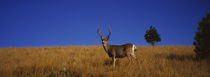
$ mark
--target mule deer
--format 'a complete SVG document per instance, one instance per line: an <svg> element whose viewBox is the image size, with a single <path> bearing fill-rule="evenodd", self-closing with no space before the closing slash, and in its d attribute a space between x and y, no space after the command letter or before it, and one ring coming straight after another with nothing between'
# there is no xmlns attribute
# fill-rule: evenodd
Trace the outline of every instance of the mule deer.
<svg viewBox="0 0 210 77"><path fill-rule="evenodd" d="M103 47L106 52L109 56L110 57L112 58L113 62L113 66L115 67L116 58L121 58L128 57L129 62L130 64L131 58L133 58L137 60L136 56L135 55L134 51L136 51L136 46L130 43L121 45L109 45L108 41L111 34L111 30L109 25L109 33L104 39L103 36L100 34L101 28L98 28L97 31L99 35L101 38Z"/></svg>

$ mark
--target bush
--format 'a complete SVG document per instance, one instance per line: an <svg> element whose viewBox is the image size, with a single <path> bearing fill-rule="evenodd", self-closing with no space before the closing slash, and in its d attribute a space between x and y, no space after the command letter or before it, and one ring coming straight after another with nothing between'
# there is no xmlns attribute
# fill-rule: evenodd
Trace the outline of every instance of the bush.
<svg viewBox="0 0 210 77"><path fill-rule="evenodd" d="M144 37L145 37L146 41L147 42L152 44L152 47L153 45L154 47L156 42L160 42L161 40L160 36L157 31L155 27L152 26L151 25L149 30L146 30L146 33Z"/></svg>

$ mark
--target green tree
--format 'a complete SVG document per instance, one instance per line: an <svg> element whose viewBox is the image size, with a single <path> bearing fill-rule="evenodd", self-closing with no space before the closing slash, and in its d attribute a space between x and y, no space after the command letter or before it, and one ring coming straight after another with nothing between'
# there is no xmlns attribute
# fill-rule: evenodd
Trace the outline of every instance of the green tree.
<svg viewBox="0 0 210 77"><path fill-rule="evenodd" d="M144 36L146 40L146 42L153 44L152 45L152 46L156 46L155 45L156 42L160 42L161 40L160 36L157 31L156 28L151 25L149 30L146 30L146 34Z"/></svg>
<svg viewBox="0 0 210 77"><path fill-rule="evenodd" d="M194 52L195 50L196 56L199 60L200 59L210 58L210 13L208 13L206 18L203 18L202 21L199 22L199 26L197 28L198 32L197 30L194 40L195 38L194 44L195 48Z"/></svg>

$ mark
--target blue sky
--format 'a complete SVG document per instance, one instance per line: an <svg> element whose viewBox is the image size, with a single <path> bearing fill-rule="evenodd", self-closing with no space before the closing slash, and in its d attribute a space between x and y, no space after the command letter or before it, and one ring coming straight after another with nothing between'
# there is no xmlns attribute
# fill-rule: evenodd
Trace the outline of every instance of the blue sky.
<svg viewBox="0 0 210 77"><path fill-rule="evenodd" d="M145 42L144 36L145 32L149 27L151 25L155 26L161 36L162 40L158 45L193 45L194 37L198 23L208 13L210 13L210 9L209 0L82 0L84 1L78 0L37 0L0 0L0 47L31 47L54 46L67 46L94 45L101 45L101 40L97 33L97 27L100 26L102 27L102 33L104 36L108 34L108 25L112 26L111 27L112 31L109 42L111 44L119 44L132 43L138 45L144 45L148 46L151 45Z"/></svg>

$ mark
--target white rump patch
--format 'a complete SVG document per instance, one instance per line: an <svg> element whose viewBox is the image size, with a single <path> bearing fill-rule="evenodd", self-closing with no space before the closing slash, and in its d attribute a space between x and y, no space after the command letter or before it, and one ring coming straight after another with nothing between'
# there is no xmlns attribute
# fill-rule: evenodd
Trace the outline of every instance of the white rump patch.
<svg viewBox="0 0 210 77"><path fill-rule="evenodd" d="M135 51L136 50L136 46L134 45L133 44L132 51Z"/></svg>
<svg viewBox="0 0 210 77"><path fill-rule="evenodd" d="M136 47L137 46L133 45L131 55L132 57L136 58L135 53L134 53L136 49Z"/></svg>

